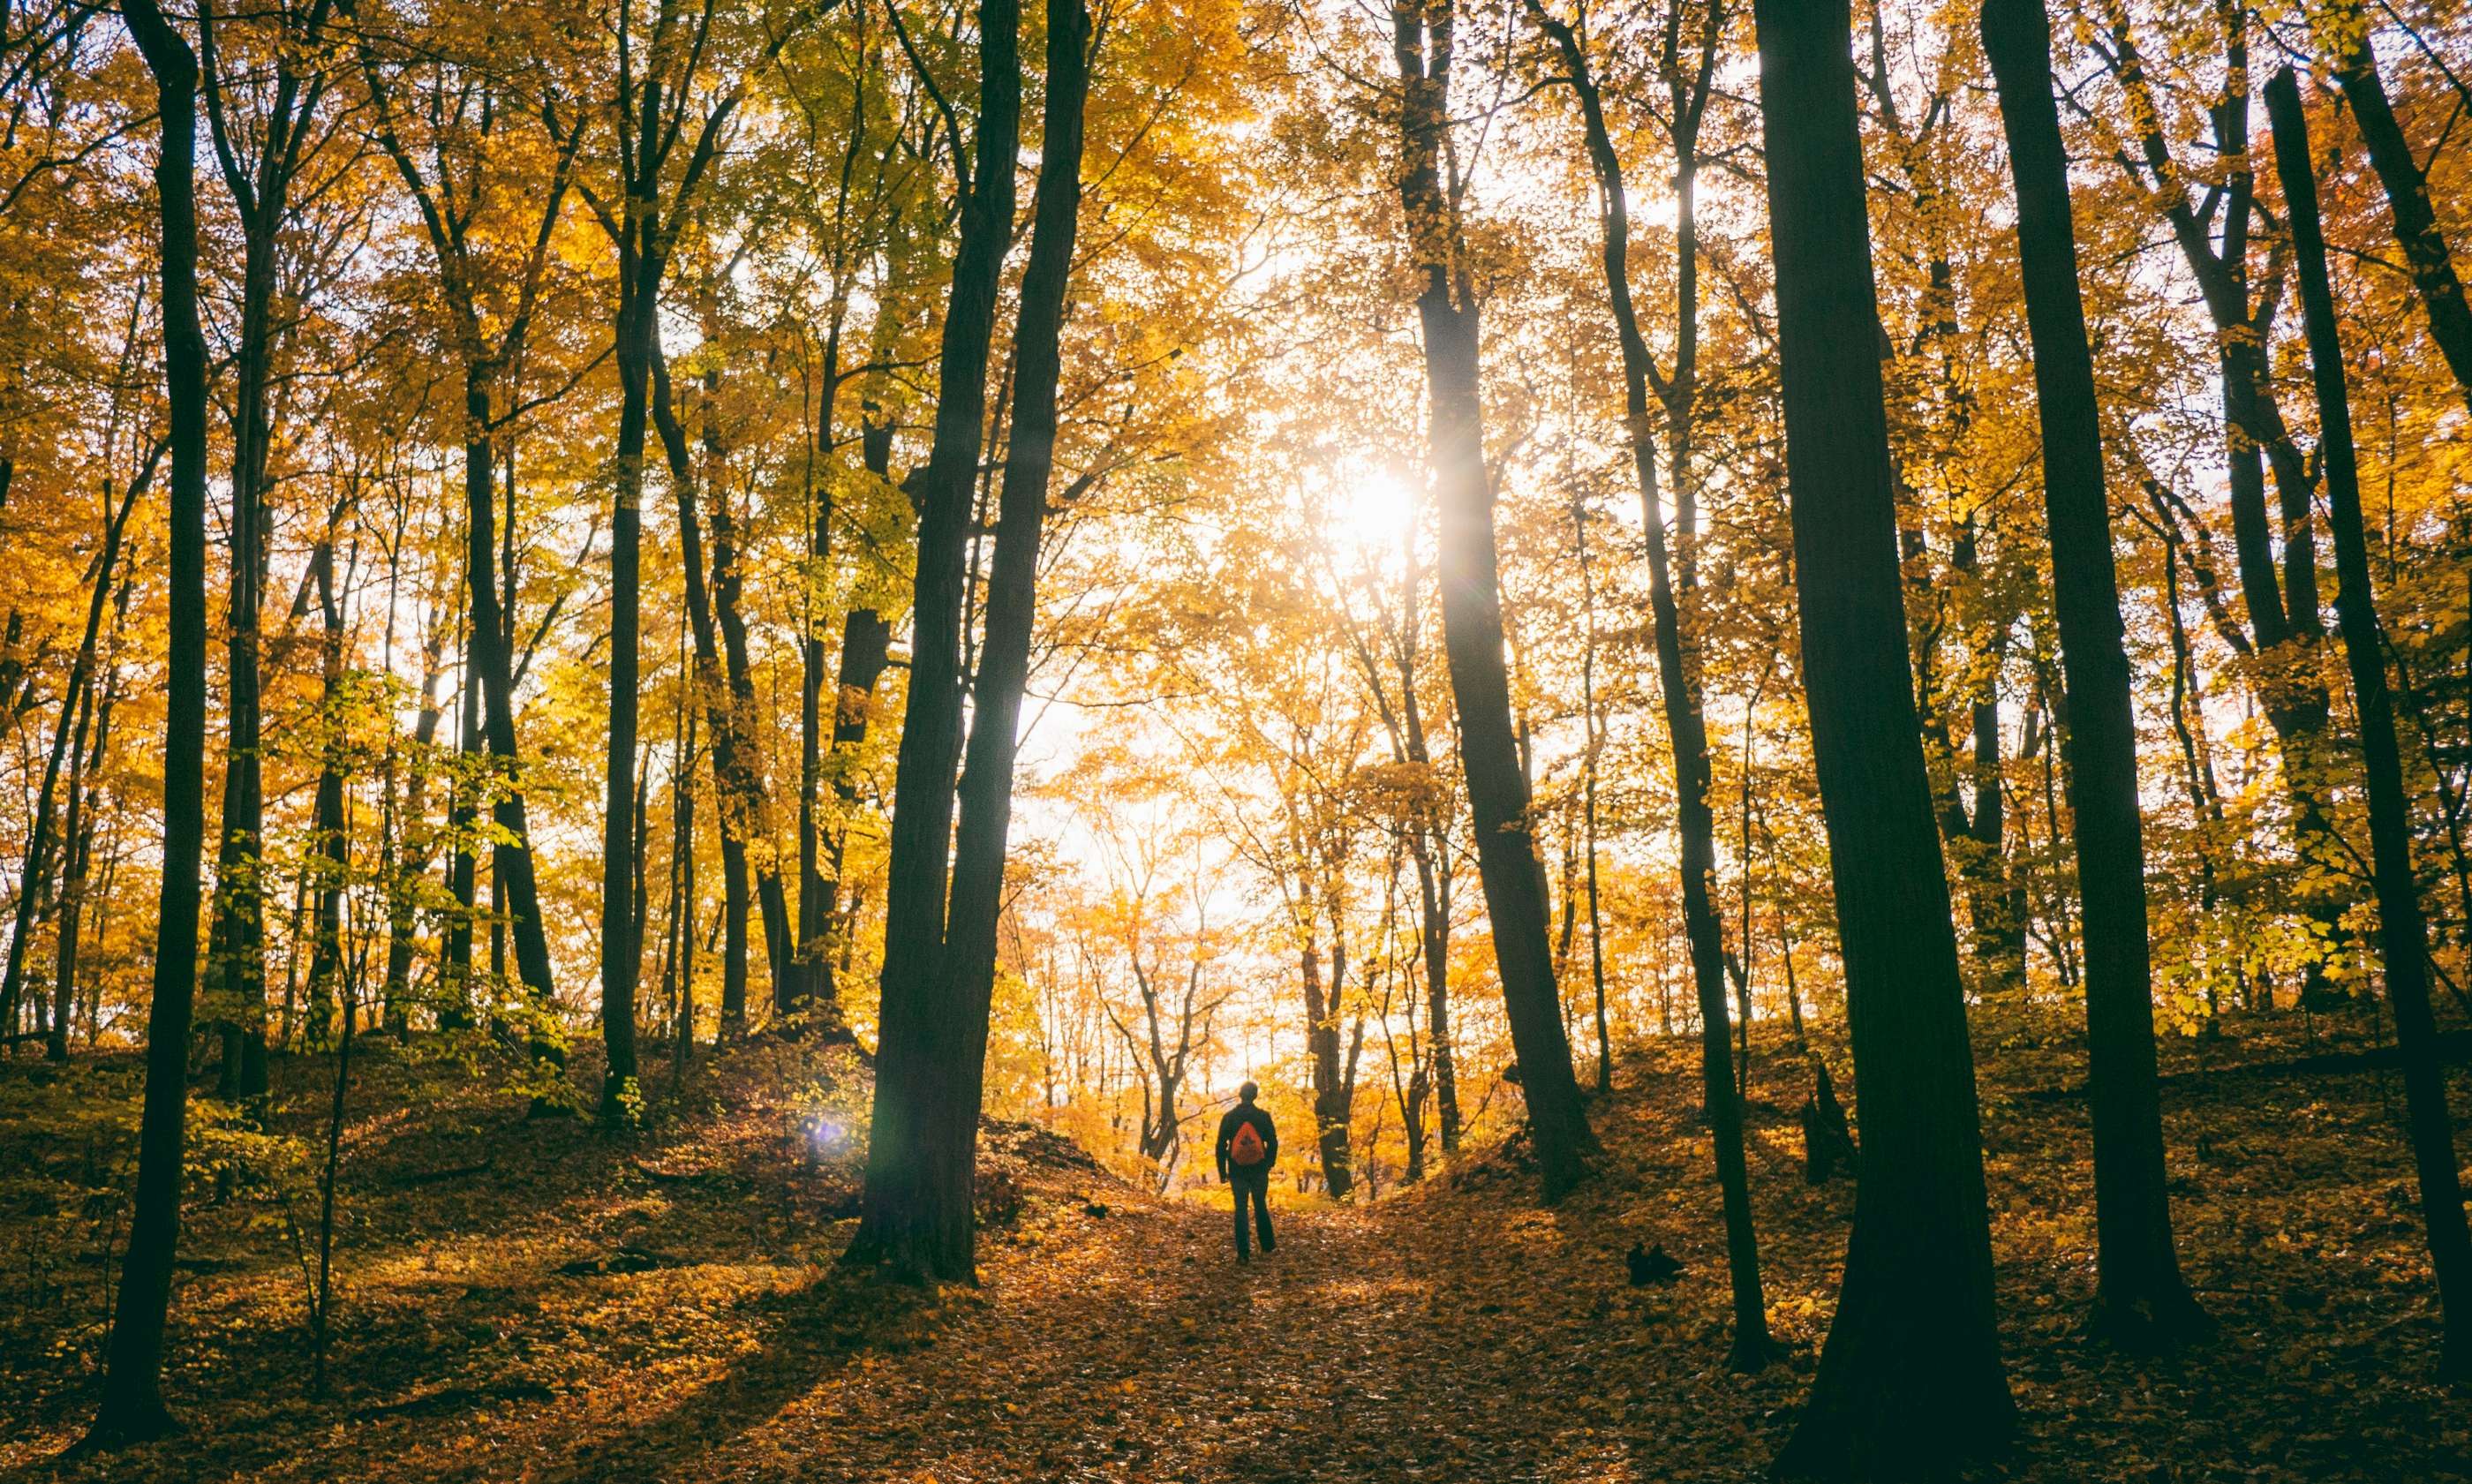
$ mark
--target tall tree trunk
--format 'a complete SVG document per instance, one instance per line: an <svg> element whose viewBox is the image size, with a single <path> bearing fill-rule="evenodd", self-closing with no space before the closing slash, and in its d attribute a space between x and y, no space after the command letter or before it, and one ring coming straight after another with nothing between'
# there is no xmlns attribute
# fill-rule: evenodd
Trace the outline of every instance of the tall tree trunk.
<svg viewBox="0 0 2472 1484"><path fill-rule="evenodd" d="M720 1008L723 1037L733 1038L745 1031L751 902L749 841L769 838L769 802L751 758L752 741L747 730L754 699L747 672L744 623L736 618L735 545L716 493L713 509L714 550L707 576L697 482L682 423L677 417L666 362L656 348L654 357L652 415L663 443L677 510L688 619L694 641L693 687L706 711L721 834L725 887L724 985ZM776 866L756 869L774 982L785 982L786 910Z"/></svg>
<svg viewBox="0 0 2472 1484"><path fill-rule="evenodd" d="M1715 898L1711 766L1699 695L1686 671L1679 609L1670 573L1651 420L1650 354L1631 296L1628 276L1628 197L1588 59L1578 34L1531 0L1531 12L1560 51L1567 79L1579 98L1588 152L1604 205L1601 263L1624 365L1627 428L1642 506L1660 689L1676 772L1684 922L1700 1012L1704 1106L1711 1129L1726 1231L1735 1330L1728 1363L1738 1369L1758 1369L1779 1354L1767 1328L1755 1228L1748 1195L1743 1117L1727 1037L1723 932Z"/></svg>
<svg viewBox="0 0 2472 1484"><path fill-rule="evenodd" d="M1544 1192L1552 1201L1581 1182L1595 1142L1581 1105L1555 979L1546 888L1519 742L1511 721L1490 482L1484 459L1480 387L1480 307L1461 262L1463 245L1453 199L1441 174L1442 140L1447 130L1454 0L1440 0L1422 12L1400 0L1393 7L1393 57L1402 86L1398 131L1405 157L1398 185L1412 260L1421 285L1417 298L1429 399L1429 450L1440 512L1439 577L1445 648L1459 719L1459 742L1496 959Z"/></svg>
<svg viewBox="0 0 2472 1484"><path fill-rule="evenodd" d="M2159 1107L2131 671L2121 620L2094 375L2080 295L2066 160L2053 87L2045 0L1985 0L1981 34L1995 78L2017 193L2019 254L2036 387L2056 616L2069 713L2068 781L2081 899L2097 1212L2098 1284L2093 1326L2100 1334L2136 1346L2174 1342L2203 1330L2207 1321L2180 1275L2171 1223Z"/></svg>
<svg viewBox="0 0 2472 1484"><path fill-rule="evenodd" d="M677 718L677 745L672 772L673 843L674 861L670 923L673 939L664 975L664 993L672 1008L674 1074L682 1077L691 1065L695 1041L696 902L695 818L694 768L698 719L695 709L682 695Z"/></svg>
<svg viewBox="0 0 2472 1484"><path fill-rule="evenodd" d="M453 902L445 926L439 1017L441 1029L467 1029L474 1024L477 1004L473 990L473 945L477 894L477 849L472 841L481 787L476 775L486 747L482 725L479 671L466 608L461 690L458 699L460 770L454 782L449 813L448 889ZM467 556L466 582L470 581Z"/></svg>
<svg viewBox="0 0 2472 1484"><path fill-rule="evenodd" d="M200 12L206 106L243 241L239 326L232 358L230 572L226 677L227 760L212 954L226 1019L221 1093L252 1101L267 1091L262 738L262 617L270 547L270 479L275 351L290 327L277 323L278 257L292 215L292 189L311 140L310 123L325 91L322 44L329 0L313 0L304 9L278 16L273 87L262 113L246 124L227 118L208 12Z"/></svg>
<svg viewBox="0 0 2472 1484"><path fill-rule="evenodd" d="M1090 23L1083 0L1048 0L1044 113L1031 245L1019 294L1011 418L986 595L985 640L971 694L973 712L960 780L948 927L915 1008L925 1014L902 1116L915 1161L903 1209L878 1217L883 1242L897 1273L975 1280L972 1192L1020 717L1033 645L1037 564L1053 469L1062 327L1080 207ZM1018 57L987 59L1011 67L1018 87ZM885 1101L879 1061L879 1129ZM870 1148L868 1197L877 1174ZM957 482L966 502L969 470ZM990 188L984 164L977 191Z"/></svg>
<svg viewBox="0 0 2472 1484"><path fill-rule="evenodd" d="M27 852L21 866L18 894L4 978L0 978L0 1034L11 1038L0 1047L12 1049L18 1029L30 942L52 905L50 880L56 803L63 761L72 748L75 718L83 712L83 687L68 686L52 745L47 749L45 766L30 829ZM44 1012L38 995L32 1010L36 1031L42 1028Z"/></svg>
<svg viewBox="0 0 2472 1484"><path fill-rule="evenodd" d="M891 626L877 609L857 607L846 613L835 679L836 710L824 768L839 817L823 849L822 886L820 898L820 934L828 934L843 907L842 874L845 864L849 815L860 800L857 753L867 741L873 711L877 684L890 664ZM830 952L820 951L817 959L819 987L815 998L820 1014L828 1010L837 1023L839 1014L839 988Z"/></svg>
<svg viewBox="0 0 2472 1484"><path fill-rule="evenodd" d="M1979 1118L1949 894L1917 729L1901 582L1846 3L1758 0L1755 6L1804 672L1816 766L1829 839L1863 1134L1857 1205L1840 1301L1808 1402L1776 1466L1780 1476L1904 1479L1949 1472L2005 1449L2016 1423L1998 1347Z"/></svg>
<svg viewBox="0 0 2472 1484"><path fill-rule="evenodd" d="M204 559L208 394L206 354L198 303L198 234L195 182L196 58L153 0L124 0L123 14L155 82L160 144L155 173L161 222L161 303L172 456L168 554L169 632L160 887L135 1194L96 1420L82 1447L95 1450L159 1437L174 1427L159 1388L173 1268L178 1244L184 1153L188 1044L197 977L207 655Z"/></svg>
<svg viewBox="0 0 2472 1484"><path fill-rule="evenodd" d="M1420 952L1424 967L1433 1085L1441 1148L1445 1155L1457 1153L1462 1128L1451 1022L1449 958L1453 899L1449 832L1453 810L1445 792L1436 788L1428 793L1408 833L1408 846L1417 873ZM1400 687L1398 757L1432 775L1432 762L1417 685L1421 569L1411 542L1406 544L1400 625L1389 639ZM1377 673L1368 664L1368 680Z"/></svg>
<svg viewBox="0 0 2472 1484"><path fill-rule="evenodd" d="M273 274L272 235L261 229L249 232L243 271L243 307L235 369L226 675L226 754L210 955L217 1010L225 1017L219 1095L229 1099L255 1099L267 1091L260 646L266 539L262 483L266 464L267 341Z"/></svg>
<svg viewBox="0 0 2472 1484"><path fill-rule="evenodd" d="M1346 1199L1354 1186L1349 1142L1351 1101L1343 1083L1342 1048L1339 1022L1345 969L1344 951L1335 946L1331 958L1331 982L1325 987L1317 937L1308 924L1300 956L1307 1023L1307 1056L1310 1063L1317 1142L1325 1189L1333 1199Z"/></svg>
<svg viewBox="0 0 2472 1484"><path fill-rule="evenodd" d="M2472 1232L2467 1225L2437 1033L2429 1000L2427 935L2411 854L2410 796L2405 788L2357 483L2357 468L2337 318L2327 273L2311 153L2296 81L2287 66L2268 84L2267 99L2297 264L2320 431L2320 450L2338 568L2337 614L2361 725L2386 983L2404 1072L2408 1123L2442 1314L2441 1379L2452 1382L2472 1378Z"/></svg>
<svg viewBox="0 0 2472 1484"><path fill-rule="evenodd" d="M812 978L811 998L828 1037L847 1040L849 1033L842 1018L832 939L841 910L848 825L859 800L858 753L868 739L878 683L890 663L891 624L877 608L853 607L845 611L834 682L835 699L829 743L819 761L820 782L832 790L835 816L827 837L817 842L820 859L801 911L801 930L816 943L807 966ZM873 401L864 402L860 436L864 467L878 478L889 480L893 430L890 422L878 418Z"/></svg>
<svg viewBox="0 0 2472 1484"><path fill-rule="evenodd" d="M762 925L774 1007L785 1014L796 1000L791 926L780 866L774 850L771 797L760 764L753 727L757 702L741 600L743 580L735 520L720 479L708 482L714 540L712 596L733 737L733 781L742 836L759 846L750 864ZM706 441L717 460L720 451L707 427Z"/></svg>
<svg viewBox="0 0 2472 1484"><path fill-rule="evenodd" d="M2226 450L2226 478L2239 581L2249 620L2251 682L2275 734L2299 852L2315 863L2345 860L2345 847L2334 836L2318 765L2330 716L2328 698L2311 657L2323 633L2318 599L2310 480L2278 410L2267 357L2274 296L2252 308L2247 259L2254 210L2254 167L2249 163L2248 11L2224 6L2225 72L2245 84L2224 90L2210 107L2216 153L2226 162L2217 217L2192 207L2174 170L2141 57L2122 11L2111 28L2121 82L2144 127L2137 142L2159 188L2156 194L2217 332ZM2341 941L2342 900L2324 883L2339 878L2318 871L2294 904L2317 923L2319 936L2331 945ZM2279 576L2264 487L2270 463L2286 539ZM2313 986L2323 976L2320 965L2310 965Z"/></svg>
<svg viewBox="0 0 2472 1484"><path fill-rule="evenodd" d="M804 12L770 35L759 55L712 103L692 131L684 108L717 20L712 6L698 13L665 6L654 11L649 41L621 14L616 34L619 188L617 200L592 199L592 206L618 250L619 299L612 342L622 390L615 454L617 484L612 531L610 726L607 746L600 912L603 1030L608 1057L600 1110L606 1123L628 1118L637 1071L635 1006L641 970L641 925L633 910L636 869L632 812L640 734L641 512L647 419L657 392L653 380L660 360L659 300L670 259L753 72L772 63L808 17ZM679 144L690 139L683 164L673 176Z"/></svg>
<svg viewBox="0 0 2472 1484"><path fill-rule="evenodd" d="M896 1271L917 1278L966 1278L972 1253L968 1154L974 1145L976 1109L955 1107L962 1072L950 1052L956 1039L942 976L957 764L963 742L962 632L977 472L984 435L987 364L1015 201L1022 78L1018 0L980 0L980 101L972 179L966 183L939 356L939 398L929 462L919 477L920 524L914 597L913 659L895 781L873 1115L859 1230L844 1260L891 1262ZM966 1115L958 1169L951 1130Z"/></svg>
<svg viewBox="0 0 2472 1484"><path fill-rule="evenodd" d="M382 1010L385 1027L400 1036L409 1029L411 973L416 947L416 884L426 872L435 848L426 812L431 751L443 712L437 698L440 655L452 619L437 624L423 648L421 700L413 734L413 754L392 825L390 846L392 853L387 876L388 940ZM391 745L388 763L390 774L399 766L398 749ZM390 778L389 797L396 797Z"/></svg>
<svg viewBox="0 0 2472 1484"><path fill-rule="evenodd" d="M308 986L311 1044L325 1045L332 1034L343 993L341 980L345 968L342 909L348 864L344 767L345 717L344 612L335 578L332 534L313 557L321 619L321 770L316 789L309 868L315 894L315 933Z"/></svg>
<svg viewBox="0 0 2472 1484"><path fill-rule="evenodd" d="M2008 643L2005 619L1983 647L1981 691L1970 706L1972 803L1968 832L1974 869L1968 873L1969 920L1974 935L1973 952L1990 981L2022 995L2026 987L2024 920L2015 908L2021 890L2008 858L1998 681Z"/></svg>
<svg viewBox="0 0 2472 1484"><path fill-rule="evenodd" d="M2426 177L2396 118L2376 64L2369 17L2351 0L2336 8L2335 21L2340 36L2333 74L2350 106L2389 201L2391 226L2429 321L2431 335L2472 408L2472 311L2431 204Z"/></svg>
<svg viewBox="0 0 2472 1484"><path fill-rule="evenodd" d="M102 546L94 560L93 584L82 637L64 686L60 713L46 758L21 871L16 913L4 973L0 973L0 1025L14 1033L25 981L27 957L40 910L51 898L48 886L55 849L56 800L64 759L74 764L84 742L83 728L92 703L93 678L99 644L128 520L151 480L152 461L133 479L116 512L107 506ZM72 820L60 836L67 846L58 852L64 857L76 846L77 829L74 813L80 782L73 765L70 781ZM38 990L35 1000L37 1021L42 1016Z"/></svg>
<svg viewBox="0 0 2472 1484"><path fill-rule="evenodd" d="M511 933L517 977L533 1003L530 1054L544 1074L563 1063L563 1051L548 1022L554 1011L553 973L539 902L512 710L513 684L508 618L501 599L495 516L494 447L491 438L491 372L484 366L465 368L466 587L471 610L466 650L470 661L464 705L471 725L477 680L479 735L491 761L492 818L505 838L492 849L492 890L504 904L500 929ZM535 1097L535 1112L552 1111L547 1099ZM633 678L626 686L631 709Z"/></svg>
<svg viewBox="0 0 2472 1484"><path fill-rule="evenodd" d="M634 1003L640 966L639 925L631 920L632 832L627 813L631 802L639 723L641 508L647 420L655 392L653 383L658 359L657 275L642 269L631 220L622 237L622 302L616 321L615 347L622 395L615 453L617 487L612 528L611 708L606 761L603 874L600 903L602 1017L606 1067L600 1112L605 1123L626 1119L638 1074Z"/></svg>
<svg viewBox="0 0 2472 1484"><path fill-rule="evenodd" d="M1440 1143L1444 1155L1457 1153L1462 1123L1458 1095L1450 1009L1449 955L1451 901L1447 840L1429 836L1421 826L1412 836L1412 852L1418 871L1420 952L1423 959L1435 1096Z"/></svg>
<svg viewBox="0 0 2472 1484"><path fill-rule="evenodd" d="M833 987L828 960L830 911L822 864L820 803L828 732L823 714L823 694L827 678L824 628L816 612L818 589L824 583L831 563L832 491L817 491L813 466L815 459L832 454L841 372L840 347L847 296L842 286L836 258L836 301L822 358L820 405L811 431L806 482L809 510L800 624L800 763L797 823L798 912L794 975L775 985L776 1011L785 1016L822 1009L821 994ZM864 124L864 96L857 101L849 147L854 152ZM838 1025L837 1005L823 1015L826 1025ZM843 200L847 201L847 175L844 175Z"/></svg>
<svg viewBox="0 0 2472 1484"><path fill-rule="evenodd" d="M117 683L106 685L94 707L90 747L84 720L81 720L78 757L71 770L55 962L54 1010L46 1048L46 1059L57 1064L68 1061L71 1017L77 1006L76 985L83 911L87 896L103 765L107 752ZM125 614L128 587L124 584L121 601L124 614L115 616L115 627Z"/></svg>
<svg viewBox="0 0 2472 1484"><path fill-rule="evenodd" d="M64 715L60 728L70 736L61 833L60 886L53 904L56 933L54 950L56 976L53 995L47 996L39 984L31 984L27 997L32 1019L25 1033L41 1035L46 1061L66 1061L68 994L59 986L60 956L66 954L73 963L80 905L73 893L77 853L83 818L85 750L92 725L94 699L90 685L72 693L74 723ZM14 1023L15 998L10 995L10 1034L17 1034ZM19 930L22 938L30 924ZM12 958L18 946L12 941Z"/></svg>

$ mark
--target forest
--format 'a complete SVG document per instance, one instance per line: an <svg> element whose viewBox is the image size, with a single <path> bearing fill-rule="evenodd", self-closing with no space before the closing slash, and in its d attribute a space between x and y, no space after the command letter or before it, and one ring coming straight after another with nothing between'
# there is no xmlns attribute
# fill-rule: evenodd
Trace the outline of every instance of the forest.
<svg viewBox="0 0 2472 1484"><path fill-rule="evenodd" d="M2472 1480L2472 1250L2460 1124L2472 1106L2472 6L2435 0L0 0L0 1480ZM1262 1166L1228 1132L1258 1113L1282 1133Z"/></svg>

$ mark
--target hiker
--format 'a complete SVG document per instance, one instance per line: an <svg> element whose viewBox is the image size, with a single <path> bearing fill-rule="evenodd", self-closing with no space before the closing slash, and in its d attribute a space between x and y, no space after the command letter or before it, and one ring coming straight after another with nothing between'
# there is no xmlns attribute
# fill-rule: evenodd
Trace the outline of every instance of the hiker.
<svg viewBox="0 0 2472 1484"><path fill-rule="evenodd" d="M1257 1103L1259 1085L1248 1079L1239 1089L1239 1103L1224 1116L1217 1140L1216 1158L1220 1177L1229 1186L1233 1199L1235 1247L1239 1263L1250 1261L1247 1206L1250 1202L1260 1248L1267 1257L1275 1247L1267 1202L1270 1175L1279 1148L1273 1120Z"/></svg>

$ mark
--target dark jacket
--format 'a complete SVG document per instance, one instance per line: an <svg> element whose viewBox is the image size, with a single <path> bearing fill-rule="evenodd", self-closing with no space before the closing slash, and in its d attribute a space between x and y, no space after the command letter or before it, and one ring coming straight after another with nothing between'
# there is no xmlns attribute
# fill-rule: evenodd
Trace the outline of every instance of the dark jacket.
<svg viewBox="0 0 2472 1484"><path fill-rule="evenodd" d="M1216 1164L1222 1181L1228 1179L1232 1166L1230 1146L1239 1125L1249 1121L1256 1128L1266 1146L1266 1156L1260 1164L1244 1167L1248 1172L1266 1174L1275 1163L1279 1145L1274 1124L1269 1114L1257 1104L1239 1103L1223 1117L1216 1143Z"/></svg>

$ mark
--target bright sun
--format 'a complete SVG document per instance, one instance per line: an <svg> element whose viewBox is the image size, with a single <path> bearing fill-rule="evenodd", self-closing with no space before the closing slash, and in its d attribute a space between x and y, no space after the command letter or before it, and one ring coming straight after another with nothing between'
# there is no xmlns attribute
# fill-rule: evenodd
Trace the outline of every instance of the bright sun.
<svg viewBox="0 0 2472 1484"><path fill-rule="evenodd" d="M1370 551L1397 549L1411 529L1415 513L1414 491L1409 483L1390 470L1373 470L1343 487L1334 510L1334 535L1354 549Z"/></svg>

